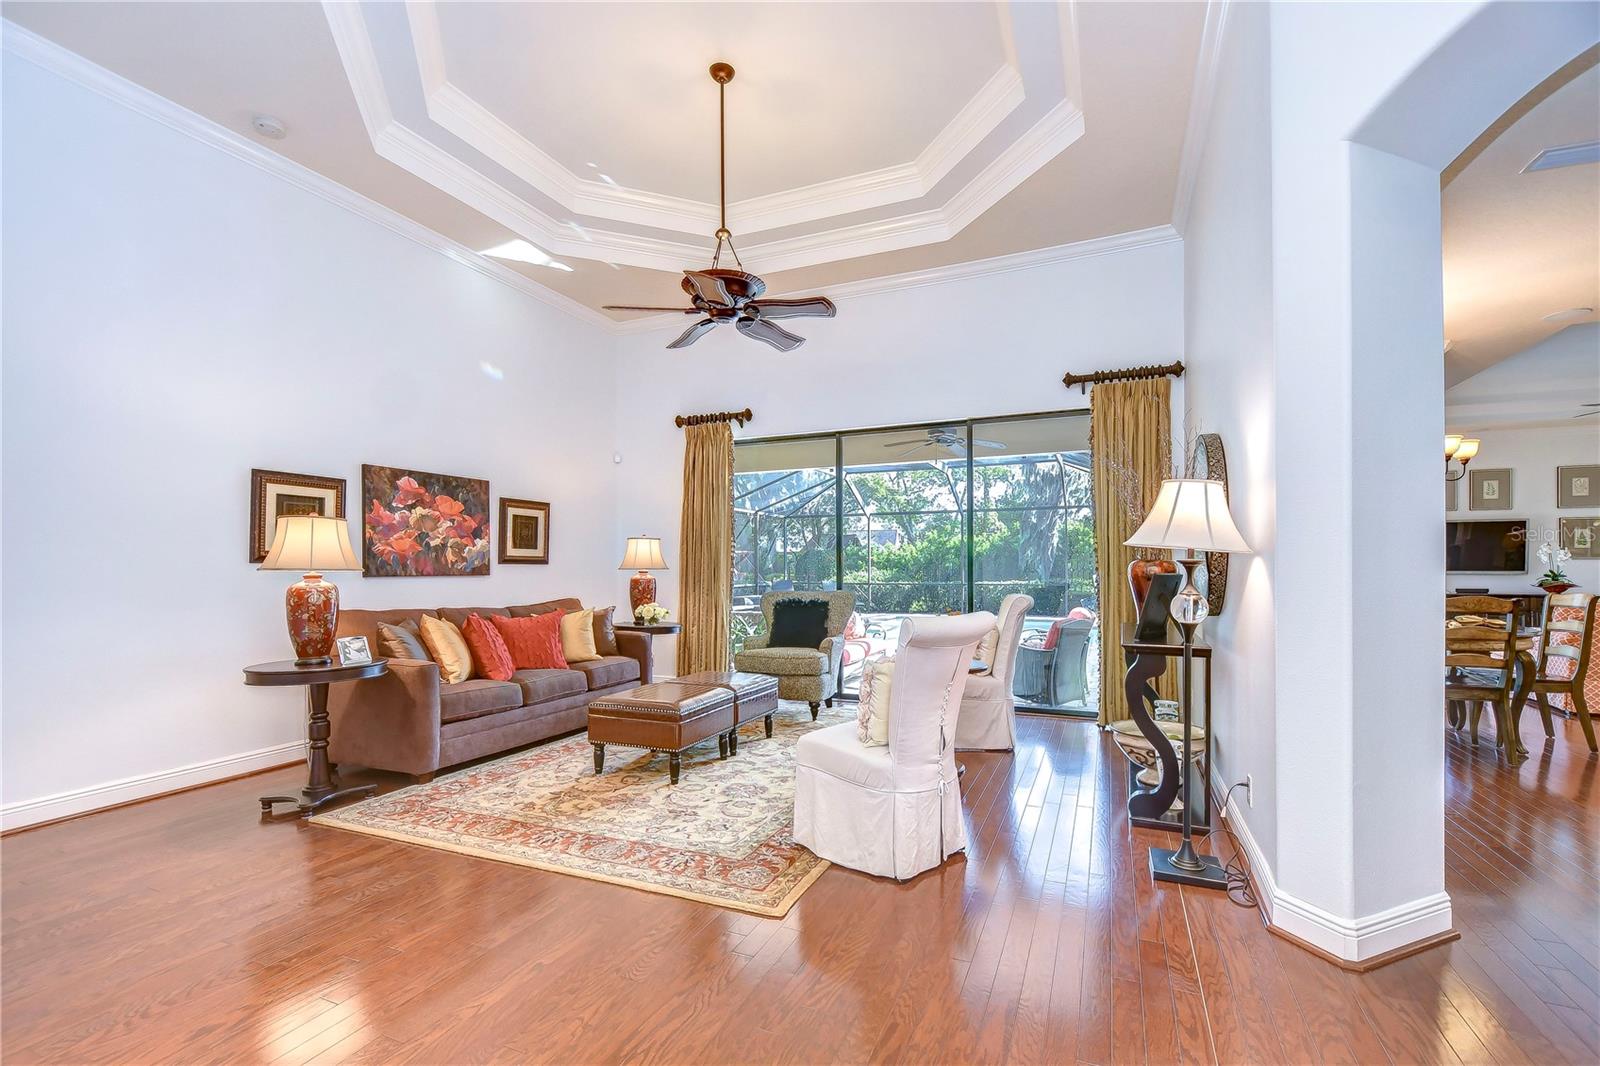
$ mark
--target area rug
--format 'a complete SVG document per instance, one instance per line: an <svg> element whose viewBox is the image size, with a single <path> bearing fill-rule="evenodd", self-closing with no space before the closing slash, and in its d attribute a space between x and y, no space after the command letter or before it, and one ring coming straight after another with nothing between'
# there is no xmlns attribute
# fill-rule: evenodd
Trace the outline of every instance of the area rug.
<svg viewBox="0 0 1600 1066"><path fill-rule="evenodd" d="M777 713L772 739L757 724L741 728L737 755L720 761L715 740L684 753L679 785L670 785L667 756L608 746L605 774L593 774L592 748L583 734L538 747L313 817L315 824L692 899L761 916L783 916L829 864L792 840L795 742L807 732L854 718L854 709L824 709L814 724L806 704L784 702Z"/></svg>

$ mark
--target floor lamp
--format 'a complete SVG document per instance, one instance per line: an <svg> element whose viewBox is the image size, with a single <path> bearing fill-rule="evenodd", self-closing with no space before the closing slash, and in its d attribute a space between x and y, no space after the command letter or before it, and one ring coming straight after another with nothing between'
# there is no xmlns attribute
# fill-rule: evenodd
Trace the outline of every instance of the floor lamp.
<svg viewBox="0 0 1600 1066"><path fill-rule="evenodd" d="M1224 485L1218 481L1194 479L1164 479L1153 507L1136 533L1124 543L1129 547L1183 550L1187 554L1175 560L1184 572L1184 588L1171 600L1170 613L1183 636L1181 691L1183 751L1179 767L1182 810L1182 840L1179 850L1152 848L1150 854L1151 875L1157 880L1195 886L1227 889L1227 878L1217 858L1199 855L1193 847L1192 814L1194 806L1189 795L1193 646L1196 630L1209 613L1208 599L1195 585L1195 573L1205 560L1195 552L1248 553L1250 549L1235 526L1227 506Z"/></svg>

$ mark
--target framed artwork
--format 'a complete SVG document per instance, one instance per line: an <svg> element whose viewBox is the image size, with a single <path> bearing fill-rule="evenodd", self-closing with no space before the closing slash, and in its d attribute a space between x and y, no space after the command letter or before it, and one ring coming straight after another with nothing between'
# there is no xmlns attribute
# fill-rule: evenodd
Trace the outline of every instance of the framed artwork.
<svg viewBox="0 0 1600 1066"><path fill-rule="evenodd" d="M1445 482L1445 508L1447 512L1457 511L1459 507L1459 494L1458 489L1459 479Z"/></svg>
<svg viewBox="0 0 1600 1066"><path fill-rule="evenodd" d="M277 517L285 515L313 515L341 518L345 516L345 479L258 469L251 472L251 500L249 546L249 562L259 563L264 560L275 532Z"/></svg>
<svg viewBox="0 0 1600 1066"><path fill-rule="evenodd" d="M336 639L336 645L338 661L341 666L367 664L373 661L367 638L363 636L352 636Z"/></svg>
<svg viewBox="0 0 1600 1066"><path fill-rule="evenodd" d="M489 485L488 480L367 464L362 466L363 536L363 575L371 577L408 576L486 576L490 569Z"/></svg>
<svg viewBox="0 0 1600 1066"><path fill-rule="evenodd" d="M1509 468L1469 470L1469 509L1474 511L1487 510L1510 510L1512 506L1512 472Z"/></svg>
<svg viewBox="0 0 1600 1066"><path fill-rule="evenodd" d="M1600 518L1575 518L1559 517L1559 543L1571 551L1573 559L1591 560L1600 558Z"/></svg>
<svg viewBox="0 0 1600 1066"><path fill-rule="evenodd" d="M499 503L500 540L499 547L499 562L503 564L519 563L542 564L549 562L549 503L543 502L501 497Z"/></svg>
<svg viewBox="0 0 1600 1066"><path fill-rule="evenodd" d="M1224 499L1228 496L1228 479L1224 449L1219 434L1203 433L1196 438L1194 452L1190 460L1189 477L1220 481L1223 485ZM1225 552L1206 552L1205 566L1196 570L1196 585L1199 591L1206 596L1210 615L1220 615L1225 604L1228 577L1229 555Z"/></svg>
<svg viewBox="0 0 1600 1066"><path fill-rule="evenodd" d="M1600 465L1577 465L1557 467L1557 507L1562 509L1600 507Z"/></svg>

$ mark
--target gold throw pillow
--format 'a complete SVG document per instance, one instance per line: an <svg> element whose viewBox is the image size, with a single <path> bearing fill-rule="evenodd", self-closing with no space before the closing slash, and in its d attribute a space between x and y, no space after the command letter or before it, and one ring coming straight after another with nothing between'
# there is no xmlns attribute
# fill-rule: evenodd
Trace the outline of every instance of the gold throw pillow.
<svg viewBox="0 0 1600 1066"><path fill-rule="evenodd" d="M449 684L459 683L470 678L472 661L469 649L459 628L447 620L424 614L421 618L421 636L430 656L440 667L441 682Z"/></svg>
<svg viewBox="0 0 1600 1066"><path fill-rule="evenodd" d="M586 609L565 613L559 622L563 654L569 664L600 659L593 633L593 610Z"/></svg>

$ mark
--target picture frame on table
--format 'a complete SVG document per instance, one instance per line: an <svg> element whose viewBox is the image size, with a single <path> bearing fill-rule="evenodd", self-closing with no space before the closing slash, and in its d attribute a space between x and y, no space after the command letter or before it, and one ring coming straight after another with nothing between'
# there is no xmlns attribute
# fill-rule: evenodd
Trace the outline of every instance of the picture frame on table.
<svg viewBox="0 0 1600 1066"><path fill-rule="evenodd" d="M1469 509L1475 511L1503 511L1512 509L1512 471L1508 468L1469 470Z"/></svg>
<svg viewBox="0 0 1600 1066"><path fill-rule="evenodd" d="M1563 516L1557 520L1559 524L1558 532L1560 545L1571 551L1573 560L1591 560L1600 559L1600 517L1571 518Z"/></svg>
<svg viewBox="0 0 1600 1066"><path fill-rule="evenodd" d="M249 547L248 561L260 564L265 558L275 532L277 518L286 515L311 515L345 518L346 479L255 468L251 470Z"/></svg>
<svg viewBox="0 0 1600 1066"><path fill-rule="evenodd" d="M548 502L502 497L499 501L499 546L498 561L502 564L547 564L549 560L550 506Z"/></svg>
<svg viewBox="0 0 1600 1066"><path fill-rule="evenodd" d="M373 660L368 640L365 636L356 635L336 639L337 660L341 666L361 665L370 664Z"/></svg>
<svg viewBox="0 0 1600 1066"><path fill-rule="evenodd" d="M1600 508L1600 464L1561 466L1557 468L1557 509Z"/></svg>

